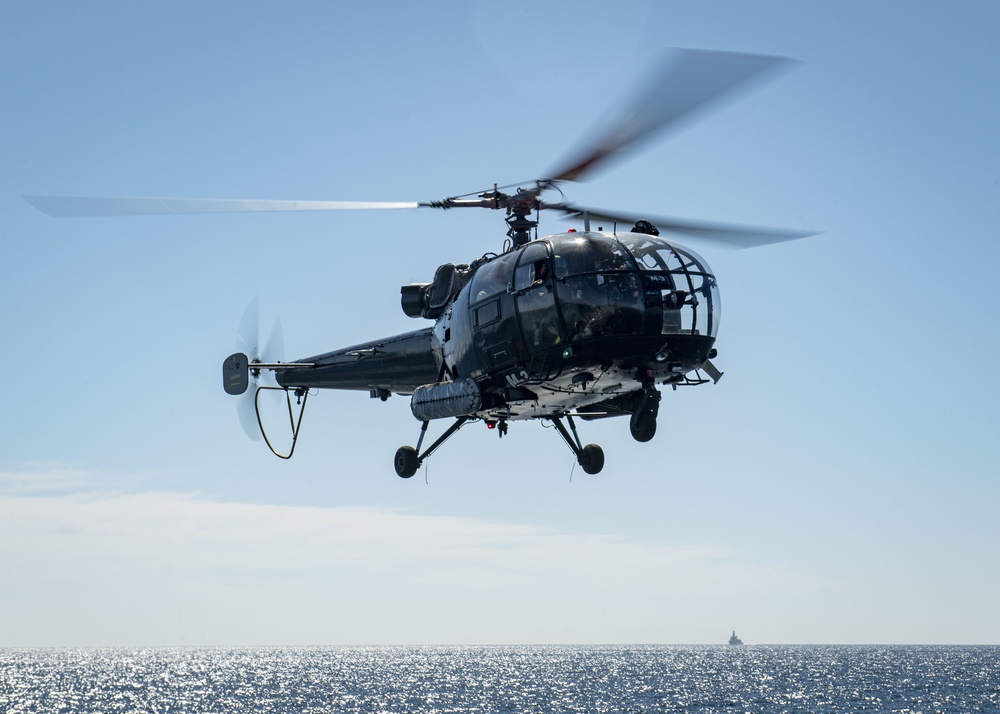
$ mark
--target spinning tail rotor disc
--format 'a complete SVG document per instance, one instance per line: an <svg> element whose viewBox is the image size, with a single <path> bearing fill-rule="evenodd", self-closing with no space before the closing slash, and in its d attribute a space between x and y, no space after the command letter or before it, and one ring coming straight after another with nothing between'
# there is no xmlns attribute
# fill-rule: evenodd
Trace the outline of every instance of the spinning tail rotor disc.
<svg viewBox="0 0 1000 714"><path fill-rule="evenodd" d="M283 332L280 320L276 318L267 342L262 348L260 344L260 321L259 298L254 298L246 307L238 328L235 346L237 351L247 355L250 371L250 386L237 400L237 412L241 426L248 437L254 440L261 440L261 427L258 420L256 403L258 387L277 386L272 370L254 368L255 363L274 363L282 361L284 357L284 347Z"/></svg>

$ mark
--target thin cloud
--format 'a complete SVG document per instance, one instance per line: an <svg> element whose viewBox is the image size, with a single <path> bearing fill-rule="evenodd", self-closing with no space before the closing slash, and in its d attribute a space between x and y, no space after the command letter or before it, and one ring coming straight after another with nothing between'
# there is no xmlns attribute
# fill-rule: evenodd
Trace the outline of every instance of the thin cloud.
<svg viewBox="0 0 1000 714"><path fill-rule="evenodd" d="M15 470L0 470L0 494L41 494L66 493L78 490L93 479L95 472L81 469L57 462L34 461L25 464Z"/></svg>
<svg viewBox="0 0 1000 714"><path fill-rule="evenodd" d="M812 593L818 584L794 573L739 561L735 554L712 545L673 545L607 535L571 533L548 528L459 517L418 515L376 507L300 507L221 502L181 493L93 494L0 497L0 566L11 586L0 593L0 621L11 645L333 644L471 642L691 641L690 627L668 613L685 613L686 624L718 617L719 592L751 592L755 600L780 593Z"/></svg>

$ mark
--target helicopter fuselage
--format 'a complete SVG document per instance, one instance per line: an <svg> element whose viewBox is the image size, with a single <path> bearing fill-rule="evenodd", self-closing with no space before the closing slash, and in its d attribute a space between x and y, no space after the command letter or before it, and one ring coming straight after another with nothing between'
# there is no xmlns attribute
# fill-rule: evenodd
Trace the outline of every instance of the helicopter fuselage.
<svg viewBox="0 0 1000 714"><path fill-rule="evenodd" d="M277 382L284 387L366 390L384 399L391 393L414 395L410 407L420 420L448 417L476 417L495 422L577 413L590 418L632 413L641 395L655 385L692 383L689 375L713 356L719 317L719 299L716 281L705 261L690 250L658 236L635 233L570 232L541 238L468 266L441 266L433 283L403 287L403 308L408 314L434 318L433 326L300 360L313 368L276 370Z"/></svg>

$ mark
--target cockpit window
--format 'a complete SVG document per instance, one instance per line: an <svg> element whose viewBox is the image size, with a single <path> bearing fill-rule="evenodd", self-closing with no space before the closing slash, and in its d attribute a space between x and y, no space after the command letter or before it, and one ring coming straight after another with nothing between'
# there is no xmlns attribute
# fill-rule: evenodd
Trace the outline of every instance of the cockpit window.
<svg viewBox="0 0 1000 714"><path fill-rule="evenodd" d="M602 236L592 237L584 234L567 241L560 241L556 247L555 264L555 275L557 279L573 275L584 275L597 273L635 270L629 254L617 240Z"/></svg>
<svg viewBox="0 0 1000 714"><path fill-rule="evenodd" d="M514 283L514 292L520 292L536 284L547 282L549 275L549 265L547 244L541 241L528 244L521 251L521 255L515 272Z"/></svg>
<svg viewBox="0 0 1000 714"><path fill-rule="evenodd" d="M643 293L636 267L627 250L614 237L598 234L578 234L553 241L554 262L557 292L565 325L571 340L636 334L641 331L643 322Z"/></svg>
<svg viewBox="0 0 1000 714"><path fill-rule="evenodd" d="M720 307L717 284L705 261L693 251L659 237L631 233L620 236L622 243L627 246L642 271L646 271L648 284L660 287L661 296L660 301L664 310L663 333L702 334L716 336L720 314Z"/></svg>
<svg viewBox="0 0 1000 714"><path fill-rule="evenodd" d="M506 290L511 282L513 265L518 253L507 253L479 267L473 276L471 288L471 301L476 302Z"/></svg>
<svg viewBox="0 0 1000 714"><path fill-rule="evenodd" d="M667 241L637 234L622 236L622 240L626 245L642 270L671 272L683 269L683 264L681 256L674 248L672 244Z"/></svg>

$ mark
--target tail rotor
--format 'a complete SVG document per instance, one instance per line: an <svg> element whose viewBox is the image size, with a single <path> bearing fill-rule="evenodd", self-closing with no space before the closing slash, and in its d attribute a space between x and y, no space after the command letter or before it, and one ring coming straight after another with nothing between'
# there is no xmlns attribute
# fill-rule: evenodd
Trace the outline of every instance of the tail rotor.
<svg viewBox="0 0 1000 714"><path fill-rule="evenodd" d="M284 347L283 332L280 319L276 318L267 342L261 348L260 337L260 317L259 298L254 297L247 306L238 327L235 346L238 354L246 355L248 380L245 390L239 393L236 407L241 426L249 438L256 441L261 439L262 429L258 416L257 401L259 388L278 386L271 369L254 369L254 364L274 363L281 362L284 357Z"/></svg>

